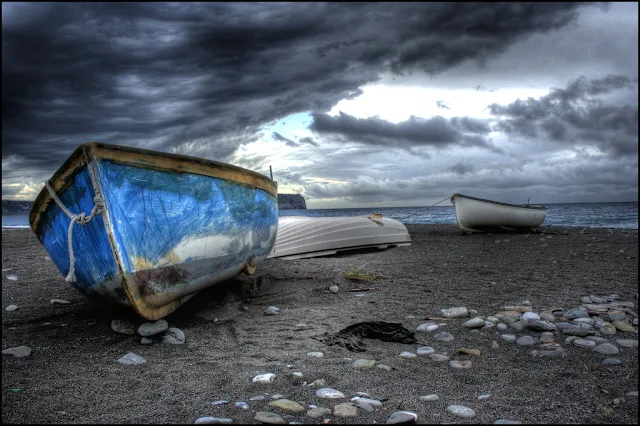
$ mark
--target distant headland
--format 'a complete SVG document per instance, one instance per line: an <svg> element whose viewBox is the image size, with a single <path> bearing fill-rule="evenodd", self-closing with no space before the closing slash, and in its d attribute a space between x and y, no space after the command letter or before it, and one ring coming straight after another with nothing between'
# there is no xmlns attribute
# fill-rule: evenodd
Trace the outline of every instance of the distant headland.
<svg viewBox="0 0 640 426"><path fill-rule="evenodd" d="M11 216L28 215L30 209L33 201L31 201L2 200L2 215ZM298 194L278 194L278 207L280 210L299 209L306 209L306 203L304 198Z"/></svg>

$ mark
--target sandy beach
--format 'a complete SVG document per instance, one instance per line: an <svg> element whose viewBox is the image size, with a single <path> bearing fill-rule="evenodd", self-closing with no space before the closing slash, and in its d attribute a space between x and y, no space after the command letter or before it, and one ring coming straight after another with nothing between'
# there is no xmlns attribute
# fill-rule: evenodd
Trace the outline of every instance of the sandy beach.
<svg viewBox="0 0 640 426"><path fill-rule="evenodd" d="M500 419L532 423L638 423L638 348L618 346L616 339L637 339L637 327L604 337L620 350L609 356L565 341L569 336L557 329L553 336L565 351L564 357L534 357L530 353L541 345L524 346L502 340L501 334L540 336L540 331L490 328L472 329L462 326L469 318L441 320L441 308L464 307L485 318L529 300L533 313L581 307L583 297L617 295L617 301L633 301L632 313L638 310L638 230L541 227L542 234L492 234L462 235L454 225L408 225L412 246L292 261L270 259L259 265L255 276L243 275L201 293L166 318L170 327L180 328L187 338L183 346L160 343L141 345L140 336L115 333L111 328L112 319L128 320L137 326L145 321L125 308L106 307L91 302L66 283L30 229L2 229L2 349L27 345L33 352L27 357L2 356L2 423L192 423L204 416L232 419L234 423L257 423L256 412L275 412L290 423L384 423L394 411L407 410L418 414L418 423L450 423L491 424ZM368 321L400 323L413 333L419 325L433 321L455 337L450 341L435 340L434 333L416 332L417 344L405 344L365 338L366 352L352 352L340 346L328 346L312 337L337 332L352 324ZM308 417L309 404L332 409L336 404L348 402L360 391L383 403L369 412L359 408L355 417L341 417L332 413L316 418ZM397 357L403 351L415 352L420 346L429 346L453 360L472 361L472 368L456 369L423 355L406 359ZM298 413L267 405L279 394L306 407ZM446 410L452 403L469 407L477 414L471 419L457 417ZM370 283L345 279L345 273L354 268L378 278ZM314 393L322 386L342 391L344 399L321 399ZM131 351L147 360L141 365L122 365L116 361ZM368 358L391 368L355 369L352 362ZM252 383L252 377L273 372L277 378L269 384ZM461 347L481 350L479 356L459 353ZM263 313L268 306L278 306L280 314L268 316ZM619 358L620 365L602 365L604 358ZM419 396L438 394L437 401L422 401ZM315 350L325 354L321 359L306 355ZM52 298L72 302L65 305L49 303ZM340 287L336 294L327 290L333 283ZM18 306L16 311L4 311L11 304ZM246 401L248 410L233 404ZM326 384L308 386L318 379ZM221 399L230 403L212 406ZM263 400L249 399L264 394Z"/></svg>

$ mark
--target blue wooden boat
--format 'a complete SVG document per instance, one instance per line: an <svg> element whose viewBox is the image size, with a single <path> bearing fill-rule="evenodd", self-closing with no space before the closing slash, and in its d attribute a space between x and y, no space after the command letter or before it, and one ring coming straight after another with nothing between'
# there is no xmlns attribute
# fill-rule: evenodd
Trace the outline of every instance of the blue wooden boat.
<svg viewBox="0 0 640 426"><path fill-rule="evenodd" d="M59 270L77 290L92 299L115 301L129 305L145 319L155 320L166 316L199 291L241 273L253 274L257 264L268 256L275 242L278 221L277 186L272 180L258 173L227 164L191 157L99 143L89 143L79 146L47 183L32 205L29 217L31 227Z"/></svg>

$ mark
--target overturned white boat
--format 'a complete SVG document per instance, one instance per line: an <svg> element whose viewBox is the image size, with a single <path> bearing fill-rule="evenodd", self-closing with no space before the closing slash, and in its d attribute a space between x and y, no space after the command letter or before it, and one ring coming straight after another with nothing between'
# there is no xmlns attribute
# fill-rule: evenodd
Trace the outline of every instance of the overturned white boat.
<svg viewBox="0 0 640 426"><path fill-rule="evenodd" d="M411 239L407 229L400 221L388 218L384 218L378 214L367 216L337 217L309 217L289 216L279 217L276 239L273 249L268 258L298 259L336 254L339 251L372 248L386 249L390 247L407 246L411 245Z"/></svg>
<svg viewBox="0 0 640 426"><path fill-rule="evenodd" d="M458 226L461 230L468 232L481 232L487 229L496 228L501 228L510 230L540 227L546 216L546 207L542 205L520 204L513 204L483 199L457 193L451 197L451 201L455 208L456 218Z"/></svg>

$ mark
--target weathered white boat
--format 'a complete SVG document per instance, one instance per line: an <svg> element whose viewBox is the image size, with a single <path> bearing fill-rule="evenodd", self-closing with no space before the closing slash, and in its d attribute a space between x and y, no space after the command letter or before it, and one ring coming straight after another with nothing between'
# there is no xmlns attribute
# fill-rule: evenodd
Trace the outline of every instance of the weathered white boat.
<svg viewBox="0 0 640 426"><path fill-rule="evenodd" d="M33 204L30 213L30 225L59 270L78 291L93 299L120 302L129 306L146 319L155 320L170 313L199 291L242 272L253 273L257 264L268 256L275 241L278 213L276 184L266 176L235 166L197 158L105 144L89 143L80 146L50 179Z"/></svg>
<svg viewBox="0 0 640 426"><path fill-rule="evenodd" d="M367 216L337 217L308 217L286 216L278 218L278 230L274 247L268 258L300 259L335 254L340 251L368 248L385 248L411 245L411 239L407 229L400 221L388 218L384 218L378 214Z"/></svg>
<svg viewBox="0 0 640 426"><path fill-rule="evenodd" d="M511 229L534 228L540 226L546 217L546 207L542 205L518 204L513 204L483 199L457 193L451 197L451 201L455 208L456 217L458 226L461 230L469 232L481 232L489 228L504 228Z"/></svg>

